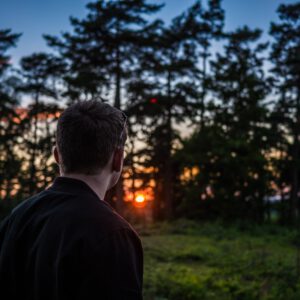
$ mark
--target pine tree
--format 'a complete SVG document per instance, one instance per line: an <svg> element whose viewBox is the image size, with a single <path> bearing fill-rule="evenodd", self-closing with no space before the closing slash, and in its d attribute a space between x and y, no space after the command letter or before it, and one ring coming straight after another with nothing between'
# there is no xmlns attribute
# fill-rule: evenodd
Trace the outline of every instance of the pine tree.
<svg viewBox="0 0 300 300"><path fill-rule="evenodd" d="M24 189L24 193L30 195L43 189L52 181L57 172L57 168L52 159L52 149L55 142L54 131L55 128L54 123L58 118L60 110L56 102L59 98L58 89L58 82L64 73L65 67L64 63L58 58L52 55L45 53L36 53L22 58L20 64L21 68L20 72L22 79L22 83L18 90L32 99L28 106L25 116L22 121L22 124L25 129L25 133L23 137L23 147L22 151L26 157L27 161L27 167L24 173L23 181Z"/></svg>
<svg viewBox="0 0 300 300"><path fill-rule="evenodd" d="M141 64L130 86L131 99L129 109L130 115L135 117L138 129L142 131L145 148L140 151L139 155L143 156L143 167L148 168L154 168L154 174L150 179L154 179L156 183L155 193L154 212L156 218L171 218L174 210L173 203L174 199L173 190L173 177L174 173L172 155L176 144L180 138L173 125L186 122L187 118L193 117L198 94L194 84L199 73L197 67L197 54L194 44L189 39L188 28L191 16L191 9L172 20L170 26L165 26L161 21L157 21L155 25L145 33L149 44L144 44L140 58Z"/></svg>
<svg viewBox="0 0 300 300"><path fill-rule="evenodd" d="M198 105L201 129L205 126L206 101L208 80L208 60L211 55L211 46L213 42L222 38L223 37L224 17L224 10L222 9L220 0L209 0L207 9L204 7L201 1L196 1L194 5L190 8L188 13L189 17L187 21L185 30L188 32L190 42L193 43L197 50L200 59L199 63L200 67L199 82L200 90L199 88Z"/></svg>
<svg viewBox="0 0 300 300"><path fill-rule="evenodd" d="M122 107L122 95L123 83L129 76L134 65L141 42L140 38L144 28L147 24L145 16L157 12L161 7L161 5L156 5L148 4L146 0L122 1L107 1L102 0L87 4L89 12L86 17L82 20L71 18L71 24L73 28L73 33L64 33L62 38L50 36L45 36L50 46L58 49L63 57L69 64L69 69L70 75L66 79L69 85L70 92L72 100L79 100L82 95L86 99L103 95L103 91L112 94L114 98L114 106L118 108ZM73 88L77 91L72 94Z"/></svg>
<svg viewBox="0 0 300 300"><path fill-rule="evenodd" d="M264 218L264 196L268 194L271 174L266 170L269 164L268 157L270 131L268 127L268 112L265 101L269 88L263 72L263 59L260 54L266 49L267 44L257 43L262 31L258 30L251 30L246 26L226 35L228 40L225 46L224 54L218 53L216 59L211 63L210 89L214 100L211 104L210 121L204 131L200 129L184 147L179 157L186 157L187 164L190 168L197 167L199 171L192 177L193 185L187 188L187 192L194 191L190 196L195 202L190 208L190 212L195 216L196 210L195 203L198 203L198 214L203 209L210 207L209 212L214 216L220 216L227 219L250 218L258 222L262 222ZM189 207L183 203L184 209L189 211ZM194 193L198 189L200 193ZM190 201L187 197L186 201Z"/></svg>
<svg viewBox="0 0 300 300"><path fill-rule="evenodd" d="M137 58L143 41L141 37L145 28L149 25L146 16L157 12L163 5L150 4L145 0L139 0L127 1L121 0L107 1L101 0L87 4L88 14L82 21L75 18L71 18L71 24L74 29L74 33L66 33L60 38L46 36L49 45L58 49L63 57L67 62L69 67L69 75L65 77L68 88L67 94L72 101L83 99L100 99L114 97L114 107L121 108L124 104L126 86L137 63ZM121 212L123 204L123 196L122 177L116 187L117 208Z"/></svg>
<svg viewBox="0 0 300 300"><path fill-rule="evenodd" d="M274 112L278 116L277 121L280 122L278 126L281 131L282 141L280 144L282 156L280 189L290 185L291 189L288 212L286 219L291 223L295 223L300 210L300 203L298 199L299 187L299 159L300 147L299 143L300 125L300 31L300 3L296 3L287 5L283 4L279 6L278 11L279 19L278 23L272 23L270 33L274 39L270 58L273 63L274 67L272 71L274 75L274 86L279 97ZM292 144L289 143L289 136L293 139ZM288 176L284 176L285 170L288 170Z"/></svg>
<svg viewBox="0 0 300 300"><path fill-rule="evenodd" d="M0 30L0 200L6 200L4 201L0 201L0 218L7 213L4 207L8 206L8 210L12 200L15 195L17 190L14 186L18 184L19 171L20 172L21 161L16 152L16 145L18 142L18 138L21 134L21 129L19 126L20 119L17 113L16 108L18 101L13 89L13 85L14 81L12 75L9 73L10 69L10 56L6 53L10 48L15 46L18 40L21 35L12 33L8 28L4 30Z"/></svg>

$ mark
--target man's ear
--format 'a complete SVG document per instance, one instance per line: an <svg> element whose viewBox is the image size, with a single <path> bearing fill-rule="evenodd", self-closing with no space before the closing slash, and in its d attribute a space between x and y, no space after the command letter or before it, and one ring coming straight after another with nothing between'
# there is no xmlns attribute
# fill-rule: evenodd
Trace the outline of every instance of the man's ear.
<svg viewBox="0 0 300 300"><path fill-rule="evenodd" d="M58 151L57 146L54 146L53 149L53 153L55 160L58 165L60 165L60 161Z"/></svg>
<svg viewBox="0 0 300 300"><path fill-rule="evenodd" d="M114 152L112 160L112 170L116 172L120 172L122 169L123 165L124 149L122 148L117 148Z"/></svg>

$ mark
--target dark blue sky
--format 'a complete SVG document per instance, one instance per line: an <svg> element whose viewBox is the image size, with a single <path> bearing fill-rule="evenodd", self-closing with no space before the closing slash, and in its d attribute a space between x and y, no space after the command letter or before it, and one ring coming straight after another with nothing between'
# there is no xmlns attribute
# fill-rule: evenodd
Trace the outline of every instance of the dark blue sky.
<svg viewBox="0 0 300 300"><path fill-rule="evenodd" d="M13 64L16 64L22 56L27 55L39 51L47 51L48 49L42 37L43 33L58 35L62 31L66 31L70 29L69 20L70 15L77 17L84 17L86 13L85 4L92 1L85 0L5 0L0 1L0 29L10 28L15 32L22 32L23 34L18 44L17 48L11 51ZM270 21L276 20L276 9L281 2L286 4L298 2L297 0L223 0L223 6L226 12L226 30L232 30L245 24L251 27L258 27L262 29L267 33ZM159 3L165 2L165 6L158 16L167 21L181 12L193 3L195 0L174 0L156 1L151 1Z"/></svg>

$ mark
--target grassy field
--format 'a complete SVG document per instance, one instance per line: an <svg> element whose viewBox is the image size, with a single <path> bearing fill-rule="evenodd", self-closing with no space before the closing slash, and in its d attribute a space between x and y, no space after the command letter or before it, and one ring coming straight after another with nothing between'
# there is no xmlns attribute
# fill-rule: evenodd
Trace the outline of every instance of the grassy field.
<svg viewBox="0 0 300 300"><path fill-rule="evenodd" d="M220 224L198 224L190 221L180 220L172 224L166 223L152 225L139 230L142 238L145 254L144 283L144 300L190 300L194 299L209 300L255 300L259 299L268 300L300 300L300 281L297 275L297 236L296 232L285 228L276 227L275 225L258 227L248 226L235 226L225 227Z"/></svg>

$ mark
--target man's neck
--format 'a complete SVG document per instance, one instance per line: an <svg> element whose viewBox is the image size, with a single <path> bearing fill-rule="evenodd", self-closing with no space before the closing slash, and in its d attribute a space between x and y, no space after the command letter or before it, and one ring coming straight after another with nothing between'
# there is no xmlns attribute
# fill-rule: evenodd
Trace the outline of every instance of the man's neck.
<svg viewBox="0 0 300 300"><path fill-rule="evenodd" d="M71 173L65 174L61 173L61 176L66 177L72 178L80 180L84 182L96 193L100 200L104 200L105 195L108 188L109 184L108 178L102 178L105 176L97 175L90 175Z"/></svg>

